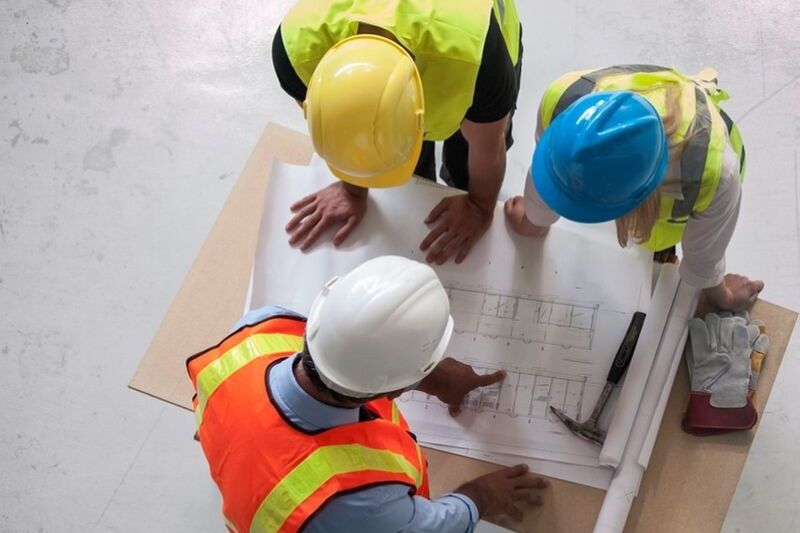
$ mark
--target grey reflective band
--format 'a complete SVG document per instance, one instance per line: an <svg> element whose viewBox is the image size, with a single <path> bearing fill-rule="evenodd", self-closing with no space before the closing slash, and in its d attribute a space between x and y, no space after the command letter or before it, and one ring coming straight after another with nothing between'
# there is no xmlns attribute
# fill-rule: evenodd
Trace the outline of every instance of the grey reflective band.
<svg viewBox="0 0 800 533"><path fill-rule="evenodd" d="M501 25L505 15L505 1L503 0L496 0L495 4L496 3L498 7L498 8L499 17Z"/></svg>
<svg viewBox="0 0 800 533"><path fill-rule="evenodd" d="M722 109L718 107L718 110L722 118L728 132L729 136L732 134L734 126L735 126L732 120L728 114ZM744 145L742 145L739 156L739 169L741 173L744 170L745 166L746 153Z"/></svg>
<svg viewBox="0 0 800 533"><path fill-rule="evenodd" d="M695 116L687 134L689 138L685 142L680 162L681 184L683 199L676 199L671 213L672 219L679 219L687 217L692 213L695 204L699 195L705 169L711 137L712 123L705 92L695 85Z"/></svg>

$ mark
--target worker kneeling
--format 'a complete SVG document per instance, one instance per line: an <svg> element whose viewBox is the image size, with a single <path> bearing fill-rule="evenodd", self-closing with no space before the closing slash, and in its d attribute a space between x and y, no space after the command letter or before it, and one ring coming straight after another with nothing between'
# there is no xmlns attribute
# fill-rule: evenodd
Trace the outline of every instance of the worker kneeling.
<svg viewBox="0 0 800 533"><path fill-rule="evenodd" d="M313 303L309 319L282 308L265 308L249 313L220 344L188 359L187 367L197 393L194 401L200 442L222 496L225 521L230 531L271 532L464 532L473 530L479 517L506 514L518 520L522 515L514 502L523 499L538 505L542 498L534 489L544 488L547 481L529 474L525 465L510 467L472 480L451 493L434 500L429 499L426 458L393 400L405 391L415 389L438 397L456 416L463 399L473 389L503 380L504 372L478 376L470 366L443 356L454 329L447 293L433 270L420 262L388 255L367 261L343 277L330 280Z"/></svg>

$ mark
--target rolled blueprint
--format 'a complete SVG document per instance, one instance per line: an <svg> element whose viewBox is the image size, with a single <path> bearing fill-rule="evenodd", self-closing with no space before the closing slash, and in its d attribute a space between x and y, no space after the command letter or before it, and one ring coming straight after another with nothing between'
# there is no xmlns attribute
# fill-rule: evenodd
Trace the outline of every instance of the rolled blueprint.
<svg viewBox="0 0 800 533"><path fill-rule="evenodd" d="M680 283L669 313L664 331L630 435L619 466L616 471L605 497L593 533L622 533L633 501L637 494L645 468L640 463L640 458L655 420L661 421L666 404L661 398L671 390L675 375L672 371L682 354L689 320L694 311L697 298L697 290L684 283Z"/></svg>
<svg viewBox="0 0 800 533"><path fill-rule="evenodd" d="M677 267L672 264L665 264L662 268L654 289L647 316L628 369L599 458L600 465L616 467L619 465L632 428L659 345L659 341L663 336L667 320L680 280Z"/></svg>
<svg viewBox="0 0 800 533"><path fill-rule="evenodd" d="M665 338L672 339L679 339L674 349L675 353L667 380L667 385L662 390L657 407L639 457L639 464L645 468L648 466L650 458L672 388L682 357L685 345L688 339L688 322L694 314L699 296L699 291L683 282L679 287L674 306L684 312L680 320L669 325L676 331L665 331Z"/></svg>
<svg viewBox="0 0 800 533"><path fill-rule="evenodd" d="M648 467L650 459L660 427L672 387L665 386L658 404L655 415L652 420L638 459L638 463L646 469ZM688 338L688 327L681 336L676 348L676 356L668 373L667 383L673 384L679 367L686 342Z"/></svg>

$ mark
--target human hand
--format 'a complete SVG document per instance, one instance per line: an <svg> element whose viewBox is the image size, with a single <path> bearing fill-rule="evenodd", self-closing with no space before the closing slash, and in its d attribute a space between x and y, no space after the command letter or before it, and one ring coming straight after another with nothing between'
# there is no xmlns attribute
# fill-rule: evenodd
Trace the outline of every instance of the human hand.
<svg viewBox="0 0 800 533"><path fill-rule="evenodd" d="M338 181L294 203L290 208L294 215L285 228L289 236L289 242L291 246L299 245L300 249L304 251L310 247L325 230L338 224L342 225L333 237L333 245L340 246L365 215L368 189L348 185Z"/></svg>
<svg viewBox="0 0 800 533"><path fill-rule="evenodd" d="M459 263L463 261L476 241L485 233L491 223L493 216L493 211L484 209L473 202L467 194L445 197L433 209L424 221L427 225L437 223L421 244L419 250L426 251L430 248L426 261L436 263L440 265L444 263L458 251L454 262Z"/></svg>
<svg viewBox="0 0 800 533"><path fill-rule="evenodd" d="M523 517L523 511L514 503L524 501L537 506L543 504L543 497L535 489L545 489L549 484L547 480L529 473L529 467L524 464L519 464L477 478L459 487L455 492L466 495L475 503L481 518L506 515L519 522Z"/></svg>
<svg viewBox="0 0 800 533"><path fill-rule="evenodd" d="M751 280L745 276L737 274L726 274L723 281L720 285L706 290L707 295L712 304L716 305L720 309L732 311L740 311L748 309L753 306L764 287L764 282L759 280Z"/></svg>
<svg viewBox="0 0 800 533"><path fill-rule="evenodd" d="M504 212L508 223L515 232L523 236L536 237L542 237L548 232L549 226L544 227L535 225L528 220L525 213L523 196L517 196L507 200L504 205Z"/></svg>
<svg viewBox="0 0 800 533"><path fill-rule="evenodd" d="M418 390L437 397L442 402L448 405L450 416L457 416L460 412L460 407L466 395L474 389L500 382L506 377L506 372L501 370L490 374L478 375L471 366L449 357L442 359L430 374L417 386Z"/></svg>

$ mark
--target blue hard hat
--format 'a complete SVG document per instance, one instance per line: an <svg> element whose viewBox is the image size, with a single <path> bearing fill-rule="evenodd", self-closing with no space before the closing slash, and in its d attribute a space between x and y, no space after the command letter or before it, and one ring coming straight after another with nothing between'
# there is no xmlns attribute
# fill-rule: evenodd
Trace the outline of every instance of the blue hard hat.
<svg viewBox="0 0 800 533"><path fill-rule="evenodd" d="M661 119L655 107L644 98L630 91L593 92L579 99L558 115L544 133L536 147L532 162L534 186L542 199L551 209L568 219L586 223L604 222L620 217L633 210L655 190L663 179L668 161L668 139Z"/></svg>

